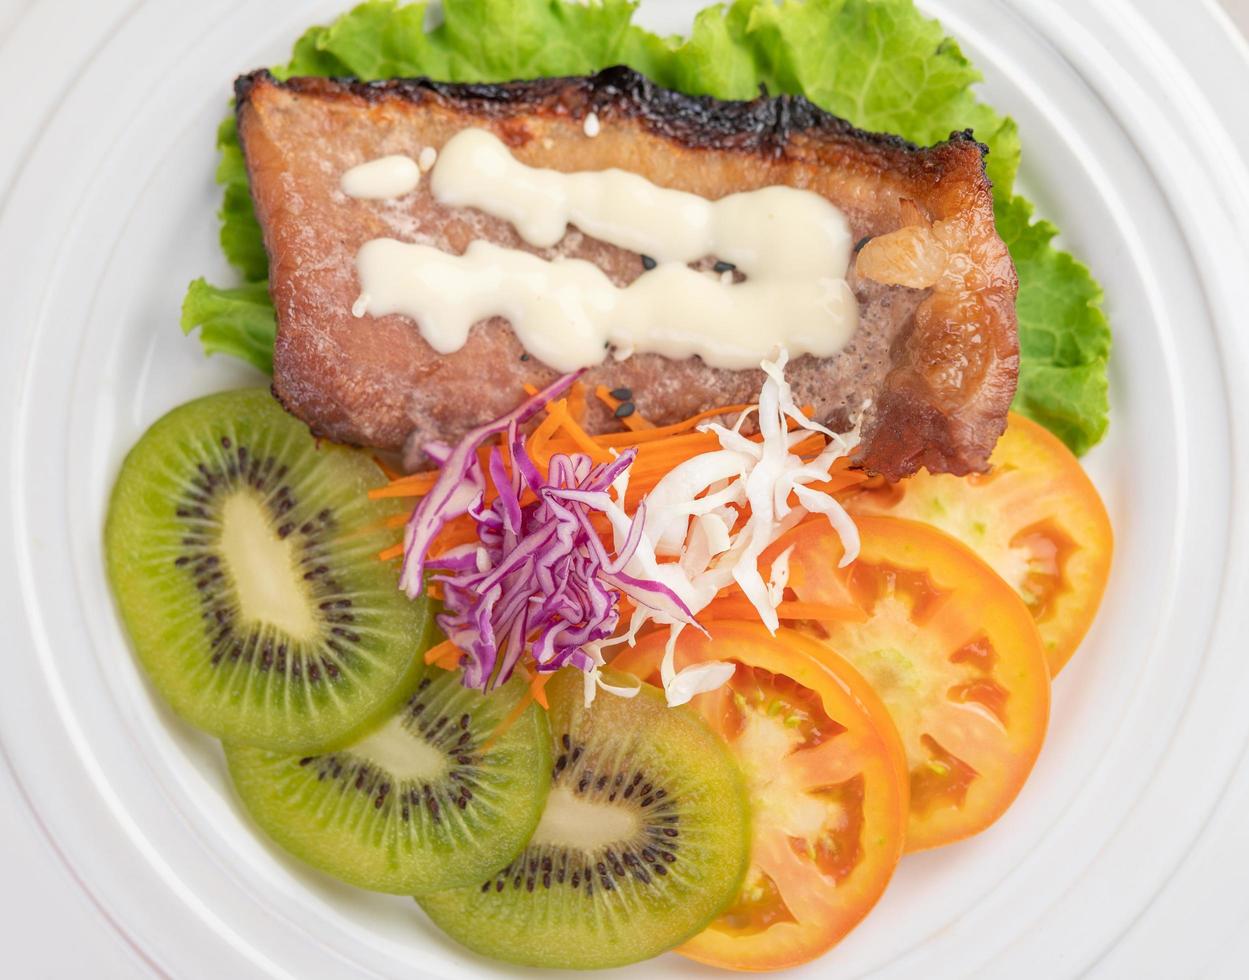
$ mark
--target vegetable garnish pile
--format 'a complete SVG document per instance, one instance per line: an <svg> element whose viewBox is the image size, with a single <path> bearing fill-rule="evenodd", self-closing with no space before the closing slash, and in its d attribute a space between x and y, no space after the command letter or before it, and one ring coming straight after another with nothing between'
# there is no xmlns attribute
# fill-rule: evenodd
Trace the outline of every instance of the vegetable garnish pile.
<svg viewBox="0 0 1249 980"><path fill-rule="evenodd" d="M788 551L772 562L766 581L757 564L770 544L810 514L823 515L844 545L843 565L853 560L859 547L856 526L833 494L867 478L847 468L858 434L838 434L813 421L796 405L783 373L787 355L773 362L763 362L766 379L755 407L726 407L660 430L637 418L629 435L590 436L578 423L585 392L557 398L578 384L575 374L562 377L503 418L470 432L457 447L425 446L439 472L400 479L374 497L420 496L405 530L401 584L411 598L423 596L426 585L446 606L437 623L461 654L464 685L486 691L507 682L525 654L539 674L573 665L587 674L587 700L593 698L605 648L632 641L649 622L667 626L673 640L721 595L731 603L735 594L774 632L787 579ZM675 671L671 646L661 677L671 706L725 683L733 666L709 662ZM542 410L547 418L526 438L519 429ZM627 630L617 633L624 604L632 608ZM731 428L711 419L739 410Z"/></svg>

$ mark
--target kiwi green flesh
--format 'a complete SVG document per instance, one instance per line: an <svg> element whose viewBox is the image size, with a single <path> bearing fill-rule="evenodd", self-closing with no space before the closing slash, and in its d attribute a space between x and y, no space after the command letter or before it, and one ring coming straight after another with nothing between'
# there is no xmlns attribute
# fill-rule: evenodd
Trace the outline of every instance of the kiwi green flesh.
<svg viewBox="0 0 1249 980"><path fill-rule="evenodd" d="M227 761L237 792L256 823L283 848L320 870L361 888L398 894L411 894L472 884L515 857L529 839L540 818L550 784L550 733L544 712L532 703L499 737L491 739L527 691L519 677L487 695L462 687L459 673L432 668L407 702L388 720L353 743L322 755L280 754L250 747L226 746Z"/></svg>
<svg viewBox="0 0 1249 980"><path fill-rule="evenodd" d="M601 693L589 709L584 708L582 679L575 671L564 670L548 686L554 755L552 791L533 839L515 860L470 887L417 896L417 901L439 927L467 947L489 957L538 967L584 969L617 966L653 957L697 934L732 903L740 888L749 859L749 810L742 776L722 741L687 708L668 709L660 692L646 685L632 700Z"/></svg>
<svg viewBox="0 0 1249 980"><path fill-rule="evenodd" d="M399 501L368 500L368 491L386 482L381 469L364 453L318 442L264 390L244 390L208 396L175 409L154 424L127 455L113 492L105 529L107 570L121 616L139 659L156 688L185 720L227 741L283 751L306 751L343 741L390 713L412 690L424 670L421 655L431 639L431 617L426 600L412 602L397 589L397 567L376 557L397 538L387 521L404 511Z"/></svg>

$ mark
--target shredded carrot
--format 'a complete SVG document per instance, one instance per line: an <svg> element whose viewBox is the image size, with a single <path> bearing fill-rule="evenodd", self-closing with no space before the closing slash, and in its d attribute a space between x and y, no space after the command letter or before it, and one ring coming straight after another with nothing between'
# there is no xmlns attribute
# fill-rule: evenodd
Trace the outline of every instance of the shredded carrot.
<svg viewBox="0 0 1249 980"><path fill-rule="evenodd" d="M836 494L852 487L858 487L867 481L869 477L860 471L844 470L840 472L834 471L828 480L817 483L808 484L809 488L817 492L829 494Z"/></svg>
<svg viewBox="0 0 1249 980"><path fill-rule="evenodd" d="M550 456L554 454L547 451L547 447L560 426L561 417L551 410L549 405L547 416L530 435L527 449L530 455L538 465L544 468L549 464Z"/></svg>
<svg viewBox="0 0 1249 980"><path fill-rule="evenodd" d="M368 494L370 499L378 499L398 497L411 497L422 496L431 490L439 477L438 471L429 471L395 478L386 486L371 490Z"/></svg>
<svg viewBox="0 0 1249 980"><path fill-rule="evenodd" d="M529 691L535 701L545 710L549 710L549 705L545 688L547 684L555 674L551 673L543 673L535 672L534 676L530 684Z"/></svg>
<svg viewBox="0 0 1249 980"><path fill-rule="evenodd" d="M626 428L632 431L646 431L655 428L654 424L644 418L635 408L624 416L616 416ZM615 414L621 405L626 403L621 400L615 398L604 385L596 386L595 395Z"/></svg>
<svg viewBox="0 0 1249 980"><path fill-rule="evenodd" d="M436 665L444 669L453 670L458 666L460 659L463 655L462 651L449 640L445 640L427 650L424 656L426 665Z"/></svg>
<svg viewBox="0 0 1249 980"><path fill-rule="evenodd" d="M573 441L579 450L585 453L596 463L609 462L614 458L607 449L595 442L593 438L579 425L575 422L569 413L566 404L561 401L548 406L549 414L559 417L559 426Z"/></svg>
<svg viewBox="0 0 1249 980"><path fill-rule="evenodd" d="M385 562L390 561L403 556L406 547L401 543L385 549L378 553L378 560Z"/></svg>
<svg viewBox="0 0 1249 980"><path fill-rule="evenodd" d="M567 405L570 416L578 425L583 425L586 409L586 387L582 382L578 381L572 385L567 398Z"/></svg>

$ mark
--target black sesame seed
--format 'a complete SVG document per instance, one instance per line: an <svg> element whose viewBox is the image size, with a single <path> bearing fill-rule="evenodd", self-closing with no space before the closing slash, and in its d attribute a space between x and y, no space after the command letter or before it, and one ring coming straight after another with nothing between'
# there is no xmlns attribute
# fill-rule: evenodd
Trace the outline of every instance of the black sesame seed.
<svg viewBox="0 0 1249 980"><path fill-rule="evenodd" d="M521 361L526 361L530 360L530 355L527 353L523 353L519 356Z"/></svg>
<svg viewBox="0 0 1249 980"><path fill-rule="evenodd" d="M625 387L620 387L610 391L610 396L619 401L632 401L632 389Z"/></svg>
<svg viewBox="0 0 1249 980"><path fill-rule="evenodd" d="M623 402L615 409L614 416L617 418L625 418L631 416L635 411L635 405L631 402Z"/></svg>
<svg viewBox="0 0 1249 980"><path fill-rule="evenodd" d="M871 236L865 236L855 244L853 251L857 253L871 241Z"/></svg>
<svg viewBox="0 0 1249 980"><path fill-rule="evenodd" d="M656 259L644 254L640 256L643 269L647 271L653 270L657 265Z"/></svg>
<svg viewBox="0 0 1249 980"><path fill-rule="evenodd" d="M718 274L735 271L736 267L735 264L721 260L714 262L713 271Z"/></svg>

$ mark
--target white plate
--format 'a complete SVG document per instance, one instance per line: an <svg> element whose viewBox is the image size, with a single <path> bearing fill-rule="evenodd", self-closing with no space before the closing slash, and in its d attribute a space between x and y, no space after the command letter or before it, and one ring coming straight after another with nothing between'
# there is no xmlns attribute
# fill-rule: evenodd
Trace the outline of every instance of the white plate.
<svg viewBox="0 0 1249 980"><path fill-rule="evenodd" d="M1071 977L1115 962L1193 968L1162 936L1131 931L1209 822L1249 737L1249 660L1243 656L1249 576L1244 489L1249 473L1249 397L1238 379L1249 359L1239 297L1249 266L1249 183L1243 93L1249 90L1249 67L1202 4L1000 0L927 0L988 76L984 97L1020 120L1025 149L1022 184L1104 282L1115 331L1111 437L1086 460L1111 509L1119 543L1107 600L1087 645L1057 683L1050 737L1033 777L1011 813L977 840L906 860L880 907L838 950L796 975L851 977ZM175 326L183 287L192 276L227 277L215 240L212 136L235 72L280 60L299 30L342 9L342 1L262 5L230 0L35 5L0 57L6 131L37 134L0 155L0 180L16 175L0 216L1 389L11 402L0 453L7 469L0 543L6 673L0 686L0 732L5 756L44 829L82 886L153 970L185 977L372 975L387 977L512 975L443 941L408 900L362 894L305 871L268 848L247 825L229 790L217 745L176 722L141 679L118 627L102 574L100 531L108 489L121 455L155 416L192 396L258 377L223 359L206 361ZM647 3L643 19L670 31L688 24L695 2ZM669 956L627 972L639 977L706 975ZM1134 937L1128 954L1111 953L1125 932Z"/></svg>

